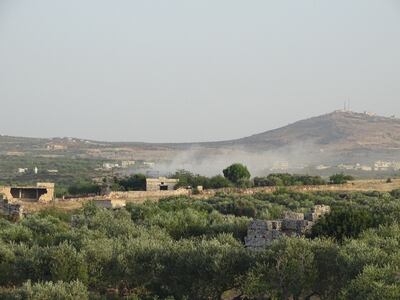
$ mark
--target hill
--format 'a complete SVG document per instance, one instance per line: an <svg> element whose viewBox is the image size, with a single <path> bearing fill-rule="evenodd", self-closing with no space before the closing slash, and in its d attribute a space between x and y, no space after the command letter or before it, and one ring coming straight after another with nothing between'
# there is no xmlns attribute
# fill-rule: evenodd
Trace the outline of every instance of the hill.
<svg viewBox="0 0 400 300"><path fill-rule="evenodd" d="M256 145L261 148L281 147L292 144L308 142L329 150L341 151L345 150L362 149L374 150L389 149L400 150L400 119L383 117L366 114L343 111L336 111L332 113L300 121L290 125L275 130L269 131L233 141L232 144L243 145Z"/></svg>
<svg viewBox="0 0 400 300"><path fill-rule="evenodd" d="M260 174L272 169L288 169L292 170L305 169L311 165L325 164L332 166L340 164L372 164L376 161L383 160L395 162L400 160L400 119L346 111L336 111L328 114L299 121L284 127L238 139L218 142L164 144L131 142L133 143L119 143L101 142L71 138L64 138L42 139L0 136L0 153L3 157L12 156L38 157L50 159L46 167L51 168L51 158L59 161L65 159L94 159L99 161L99 168L102 160L121 160L152 161L157 163L157 170L163 172L172 172L177 169L182 168L205 174L216 174L225 166L230 163L239 161L248 164L254 173Z"/></svg>

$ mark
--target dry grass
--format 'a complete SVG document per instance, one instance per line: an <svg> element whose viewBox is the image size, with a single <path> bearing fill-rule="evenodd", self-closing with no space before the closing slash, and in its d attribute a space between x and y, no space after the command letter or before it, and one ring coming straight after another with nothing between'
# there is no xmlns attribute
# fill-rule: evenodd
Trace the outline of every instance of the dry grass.
<svg viewBox="0 0 400 300"><path fill-rule="evenodd" d="M385 180L358 180L353 182L349 184L351 186L350 189L353 188L354 190L365 191L373 191L386 192L391 191L395 189L399 189L400 187L400 179L392 179L392 183L387 183L385 178Z"/></svg>
<svg viewBox="0 0 400 300"><path fill-rule="evenodd" d="M56 201L48 203L42 203L27 201L18 201L18 203L22 204L24 208L24 212L25 211L29 213L35 212L49 208L55 208L63 210L73 210L81 208L83 204L84 203L89 200L59 200L61 201Z"/></svg>

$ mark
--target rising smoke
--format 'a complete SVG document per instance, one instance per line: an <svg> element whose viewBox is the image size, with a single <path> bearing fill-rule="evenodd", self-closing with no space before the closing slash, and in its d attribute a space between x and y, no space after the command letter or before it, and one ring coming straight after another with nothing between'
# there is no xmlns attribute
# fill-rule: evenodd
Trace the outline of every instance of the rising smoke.
<svg viewBox="0 0 400 300"><path fill-rule="evenodd" d="M287 166L291 169L301 169L312 163L316 162L321 155L323 150L311 143L297 143L297 144L266 151L240 147L217 149L201 147L193 147L187 150L182 151L170 161L156 165L155 170L160 174L165 175L173 173L177 170L184 169L202 175L211 176L221 174L223 169L233 163L243 163L248 167L253 176L260 176L268 174L271 168L279 168Z"/></svg>

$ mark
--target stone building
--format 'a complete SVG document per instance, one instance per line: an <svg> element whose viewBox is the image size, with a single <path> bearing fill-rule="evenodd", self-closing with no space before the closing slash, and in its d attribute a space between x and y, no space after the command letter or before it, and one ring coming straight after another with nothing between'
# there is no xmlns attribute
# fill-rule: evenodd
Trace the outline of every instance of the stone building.
<svg viewBox="0 0 400 300"><path fill-rule="evenodd" d="M147 178L146 181L146 191L167 191L174 190L176 185L180 181L177 179L172 179L164 177L160 177L158 178Z"/></svg>
<svg viewBox="0 0 400 300"><path fill-rule="evenodd" d="M282 219L269 221L261 220L255 220L250 223L248 227L248 232L245 238L245 244L247 248L258 250L262 249L272 244L273 241L283 236L296 237L304 236L306 232L310 230L315 222L325 214L330 213L330 207L323 205L316 205L310 212L304 215L303 213L285 212Z"/></svg>
<svg viewBox="0 0 400 300"><path fill-rule="evenodd" d="M54 190L55 186L54 183L37 183L36 186L0 186L0 194L4 195L7 200L11 202L15 200L23 200L43 202L49 202L54 200Z"/></svg>

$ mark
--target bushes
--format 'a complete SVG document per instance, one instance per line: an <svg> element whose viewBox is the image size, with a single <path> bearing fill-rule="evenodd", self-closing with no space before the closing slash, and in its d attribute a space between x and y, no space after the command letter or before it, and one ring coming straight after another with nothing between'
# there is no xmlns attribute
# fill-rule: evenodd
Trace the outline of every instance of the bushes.
<svg viewBox="0 0 400 300"><path fill-rule="evenodd" d="M74 281L70 283L60 282L55 283L51 282L38 283L32 284L31 281L27 281L21 288L15 289L6 289L0 290L0 299L11 300L27 299L34 300L51 300L55 299L62 300L73 300L77 299L84 300L89 299L88 292L84 284L78 281Z"/></svg>
<svg viewBox="0 0 400 300"><path fill-rule="evenodd" d="M266 177L254 177L254 185L258 187L267 186L284 186L305 185L322 185L326 184L325 180L318 176L302 175L295 175L284 173L278 173L274 174L271 174Z"/></svg>
<svg viewBox="0 0 400 300"><path fill-rule="evenodd" d="M65 242L57 246L49 247L47 254L47 261L49 269L50 277L52 281L60 281L69 282L73 280L79 280L80 282L87 283L88 279L87 269L87 265L85 260L83 254L79 252L71 245Z"/></svg>
<svg viewBox="0 0 400 300"><path fill-rule="evenodd" d="M373 265L367 265L364 269L361 274L358 275L356 279L352 280L350 284L343 292L343 297L347 299L361 300L368 299L380 299L393 300L400 299L400 286L398 280L398 268L389 265L382 267L377 267Z"/></svg>
<svg viewBox="0 0 400 300"><path fill-rule="evenodd" d="M312 236L318 236L323 235L333 237L340 241L347 237L356 237L363 231L367 229L378 225L377 219L374 213L365 208L361 208L345 207L347 208L334 209L331 213L320 220L313 226L312 231Z"/></svg>
<svg viewBox="0 0 400 300"><path fill-rule="evenodd" d="M232 184L228 179L223 176L219 175L215 175L217 176L214 176L209 179L209 184L205 187L208 188L217 189L231 187L232 185Z"/></svg>
<svg viewBox="0 0 400 300"><path fill-rule="evenodd" d="M284 238L273 244L271 248L260 254L259 259L259 263L251 269L244 279L243 290L253 299L264 297L270 299L296 299L305 298L309 295L318 274L313 253L312 245L309 241L302 239L292 239Z"/></svg>
<svg viewBox="0 0 400 300"><path fill-rule="evenodd" d="M396 189L394 190L393 190L390 192L391 196L397 199L400 199L400 189Z"/></svg>
<svg viewBox="0 0 400 300"><path fill-rule="evenodd" d="M13 273L15 264L15 260L16 260L14 251L13 251L12 247L11 247L3 242L0 241L0 271L1 269L0 276L0 285L2 286L6 286L13 283L14 275Z"/></svg>
<svg viewBox="0 0 400 300"><path fill-rule="evenodd" d="M400 202L389 193L370 192L366 193L295 193L284 189L272 194L260 193L252 196L223 194L207 199L197 199L186 197L175 197L164 199L157 203L130 204L124 209L114 211L99 208L89 203L81 210L76 212L74 227L70 226L70 215L51 210L29 216L19 223L11 223L1 219L0 243L0 299L88 299L88 288L93 299L104 299L111 289L114 298L141 299L219 299L225 291L251 299L258 298L288 298L299 299L317 295L323 299L357 299L359 294L365 299L375 299L382 295L390 300L398 297L399 282L396 274L399 267L400 229L396 222L400 222ZM332 206L332 213L319 221L313 230L315 239L287 238L275 241L271 247L259 252L248 251L243 244L243 239L247 232L247 227L252 218L267 219L278 219L286 209L306 213L314 204L327 204ZM10 289L11 285L19 288Z"/></svg>
<svg viewBox="0 0 400 300"><path fill-rule="evenodd" d="M32 231L28 228L20 226L11 226L9 227L4 229L0 231L0 236L3 241L8 242L13 242L18 244L20 243L24 243L30 245L32 244L33 240L33 235Z"/></svg>
<svg viewBox="0 0 400 300"><path fill-rule="evenodd" d="M170 177L174 178L179 179L179 181L175 188L191 186L189 187L195 188L198 186L203 186L204 189L215 189L231 187L236 186L236 187L245 188L252 187L252 183L250 180L250 173L244 165L238 164L234 164L227 168L223 172L225 176L217 175L212 177L208 177L195 174L185 170L180 170Z"/></svg>
<svg viewBox="0 0 400 300"><path fill-rule="evenodd" d="M113 177L112 189L116 191L145 191L146 189L146 176L142 174L135 174L133 175L121 178Z"/></svg>
<svg viewBox="0 0 400 300"><path fill-rule="evenodd" d="M40 215L31 215L26 218L21 222L24 227L30 230L33 236L34 241L39 245L43 246L50 245L54 245L54 240L57 234L68 231L68 225L55 217L49 216L40 217Z"/></svg>
<svg viewBox="0 0 400 300"><path fill-rule="evenodd" d="M221 201L215 201L214 208L220 212L224 214L229 214L237 216L256 217L257 213L256 202L254 201L249 200L245 198L239 198L234 201L228 198L224 198L226 199L221 199Z"/></svg>
<svg viewBox="0 0 400 300"><path fill-rule="evenodd" d="M189 187L195 188L198 186L202 186L205 188L210 188L209 179L207 177L196 174L191 173L190 171L184 170L178 170L176 173L171 176L171 178L175 178L179 180L178 185L177 183L176 188L183 187Z"/></svg>
<svg viewBox="0 0 400 300"><path fill-rule="evenodd" d="M68 187L68 194L71 195L75 196L79 195L98 194L100 193L101 188L100 186L89 181L81 181Z"/></svg>
<svg viewBox="0 0 400 300"><path fill-rule="evenodd" d="M331 176L330 177L330 181L329 179L330 184L344 184L348 182L354 180L354 178L352 176L343 174L344 173L339 173L341 174L335 174Z"/></svg>
<svg viewBox="0 0 400 300"><path fill-rule="evenodd" d="M197 175L185 170L180 170L170 177L174 178L179 179L179 181L175 188L184 187L189 187L195 188L198 186L202 186L206 189L214 189L230 187L232 186L232 183L227 179L221 175L217 175L210 178L205 176Z"/></svg>
<svg viewBox="0 0 400 300"><path fill-rule="evenodd" d="M247 167L242 164L238 163L235 163L223 170L223 173L225 177L226 178L233 183L237 185L239 185L244 182L248 181L250 179L251 175L247 168Z"/></svg>
<svg viewBox="0 0 400 300"><path fill-rule="evenodd" d="M171 245L171 248L164 254L162 259L164 267L161 273L165 287L165 295L172 295L177 299L187 298L190 299L220 299L223 292L236 286L235 278L243 274L250 264L249 256L239 243L230 237L225 235L221 235L209 240L184 240ZM179 274L179 280L177 280L177 274Z"/></svg>
<svg viewBox="0 0 400 300"><path fill-rule="evenodd" d="M305 299L315 296L322 299L400 299L400 284L398 276L399 264L397 248L400 242L398 225L365 232L356 240L345 240L342 245L335 244L332 240L318 239L312 241L301 239L284 239L276 241L269 249L257 254L256 259L257 263L249 269L248 273L241 278L242 285L241 290L252 299L256 298ZM386 244L391 247L381 247Z"/></svg>

